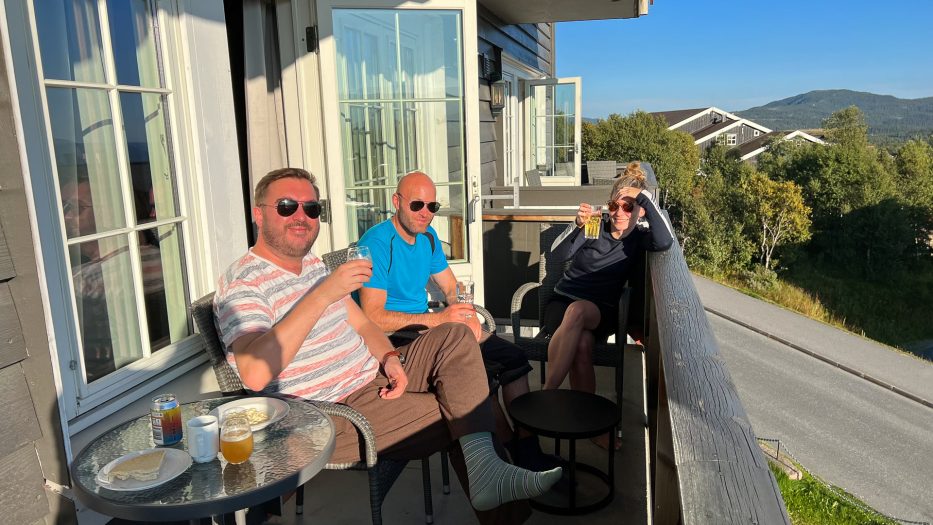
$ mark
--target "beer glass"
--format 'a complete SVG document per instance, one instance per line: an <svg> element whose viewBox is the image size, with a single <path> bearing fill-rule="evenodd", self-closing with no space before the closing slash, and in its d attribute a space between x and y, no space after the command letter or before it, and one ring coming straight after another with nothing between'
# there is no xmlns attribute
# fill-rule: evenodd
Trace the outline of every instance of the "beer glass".
<svg viewBox="0 0 933 525"><path fill-rule="evenodd" d="M220 451L228 463L239 464L249 459L253 449L253 438L249 420L244 410L231 409L224 412L221 425L220 438Z"/></svg>
<svg viewBox="0 0 933 525"><path fill-rule="evenodd" d="M348 248L347 255L347 261L358 260L366 260L372 263L372 258L370 250L368 246L359 246L359 245Z"/></svg>
<svg viewBox="0 0 933 525"><path fill-rule="evenodd" d="M591 214L584 226L584 234L586 239L596 239L599 237L602 217L602 205L596 204L591 206Z"/></svg>

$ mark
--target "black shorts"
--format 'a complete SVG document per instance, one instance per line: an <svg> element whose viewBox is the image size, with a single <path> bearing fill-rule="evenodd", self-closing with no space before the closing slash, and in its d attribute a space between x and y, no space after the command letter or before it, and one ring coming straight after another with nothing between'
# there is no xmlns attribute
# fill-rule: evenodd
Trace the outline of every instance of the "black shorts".
<svg viewBox="0 0 933 525"><path fill-rule="evenodd" d="M517 345L492 334L480 346L491 393L496 392L499 386L508 384L522 378L533 369L524 353ZM390 340L395 348L410 344L412 340L418 336L417 332L400 332L389 336Z"/></svg>
<svg viewBox="0 0 933 525"><path fill-rule="evenodd" d="M567 308L576 300L555 292L552 296L546 307L542 329L552 336L562 322ZM599 324L593 332L597 343L605 342L609 336L617 332L618 324L618 307L612 307L596 304L600 312L600 320Z"/></svg>
<svg viewBox="0 0 933 525"><path fill-rule="evenodd" d="M529 373L532 368L523 350L516 345L495 335L491 335L487 340L480 344L482 355L490 385L494 384L493 380L500 385L505 385L520 379Z"/></svg>

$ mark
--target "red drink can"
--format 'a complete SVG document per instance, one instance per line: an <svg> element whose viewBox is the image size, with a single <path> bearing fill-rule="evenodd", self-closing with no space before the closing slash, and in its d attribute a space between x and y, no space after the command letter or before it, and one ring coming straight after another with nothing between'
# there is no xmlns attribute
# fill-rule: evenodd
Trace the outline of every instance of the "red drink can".
<svg viewBox="0 0 933 525"><path fill-rule="evenodd" d="M172 445L181 441L183 433L182 415L180 406L174 394L162 394L152 399L150 414L154 443L158 445Z"/></svg>

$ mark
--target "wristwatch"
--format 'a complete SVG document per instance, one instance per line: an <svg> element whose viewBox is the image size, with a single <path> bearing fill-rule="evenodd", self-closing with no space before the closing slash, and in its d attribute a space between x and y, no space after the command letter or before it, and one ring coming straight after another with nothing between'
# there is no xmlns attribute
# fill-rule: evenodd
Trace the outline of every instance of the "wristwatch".
<svg viewBox="0 0 933 525"><path fill-rule="evenodd" d="M400 363L404 364L404 357L399 351L395 350L391 350L383 354L380 365L384 368L387 361L390 357L394 356L399 358Z"/></svg>

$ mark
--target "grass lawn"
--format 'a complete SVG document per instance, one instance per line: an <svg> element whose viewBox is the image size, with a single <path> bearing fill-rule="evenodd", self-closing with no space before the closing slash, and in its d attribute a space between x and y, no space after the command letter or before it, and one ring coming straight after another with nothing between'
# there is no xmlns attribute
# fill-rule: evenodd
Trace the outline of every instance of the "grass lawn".
<svg viewBox="0 0 933 525"><path fill-rule="evenodd" d="M780 489L793 525L897 525L897 523L873 512L867 512L839 497L828 488L805 472L800 480L791 480L784 471L769 462ZM857 498L846 493L849 498L857 501ZM841 489L835 488L839 493L845 493Z"/></svg>
<svg viewBox="0 0 933 525"><path fill-rule="evenodd" d="M891 346L903 349L910 342L933 339L933 324L930 313L933 309L933 274L917 273L884 282L868 281L848 276L831 275L805 264L799 264L780 275L770 286L751 286L747 280L737 276L705 275L708 277L740 290L748 295L770 301L817 320L845 329Z"/></svg>

